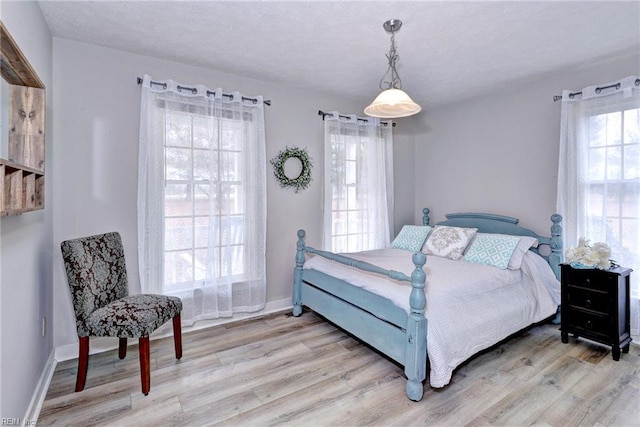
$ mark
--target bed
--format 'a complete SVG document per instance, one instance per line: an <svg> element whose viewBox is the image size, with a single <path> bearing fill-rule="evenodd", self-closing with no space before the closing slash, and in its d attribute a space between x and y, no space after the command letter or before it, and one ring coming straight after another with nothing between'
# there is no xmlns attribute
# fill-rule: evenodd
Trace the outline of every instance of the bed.
<svg viewBox="0 0 640 427"><path fill-rule="evenodd" d="M445 215L447 219L430 226L429 209L423 208L423 229L430 229L429 240L435 229L475 230L469 241L482 240L480 236L520 241L534 241L531 247L524 250L518 268L502 268L461 259L457 260L425 253L421 250L409 251L392 247L379 250L345 254L338 254L305 246L305 230L298 231L293 290L293 316L300 316L304 305L402 365L407 379L406 394L409 399L419 401L423 398L425 378L429 367L429 385L438 388L447 385L456 367L476 353L531 325L551 318L556 314L559 303L559 265L562 261L561 215L551 215L550 236L543 236L520 226L517 218L485 213L454 213Z"/></svg>

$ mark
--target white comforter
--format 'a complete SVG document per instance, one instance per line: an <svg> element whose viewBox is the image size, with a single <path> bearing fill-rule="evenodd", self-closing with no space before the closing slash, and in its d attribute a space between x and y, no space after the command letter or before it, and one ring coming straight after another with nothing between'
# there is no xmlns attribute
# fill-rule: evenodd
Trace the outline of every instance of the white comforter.
<svg viewBox="0 0 640 427"><path fill-rule="evenodd" d="M428 355L431 369L429 380L432 387L442 387L449 383L453 370L471 356L531 324L542 320L554 314L560 301L559 284L546 261L530 251L525 256L520 270L502 270L494 267L462 261L455 261L435 256L428 256L424 270L426 274L426 308L425 315L428 321ZM358 270L315 255L305 262L305 268L321 271L382 296L409 312L410 283L394 281L382 276ZM409 276L415 268L411 260L411 253L400 249L390 248L344 255L388 269L399 271Z"/></svg>

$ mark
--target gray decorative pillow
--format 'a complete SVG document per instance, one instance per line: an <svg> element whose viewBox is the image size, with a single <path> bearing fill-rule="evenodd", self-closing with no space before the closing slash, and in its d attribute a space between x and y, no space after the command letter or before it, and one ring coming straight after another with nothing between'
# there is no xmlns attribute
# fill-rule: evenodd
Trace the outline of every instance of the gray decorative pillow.
<svg viewBox="0 0 640 427"><path fill-rule="evenodd" d="M448 226L436 225L422 248L422 252L428 255L433 255L448 258L454 260L460 260L467 246L477 231L477 228L465 228Z"/></svg>

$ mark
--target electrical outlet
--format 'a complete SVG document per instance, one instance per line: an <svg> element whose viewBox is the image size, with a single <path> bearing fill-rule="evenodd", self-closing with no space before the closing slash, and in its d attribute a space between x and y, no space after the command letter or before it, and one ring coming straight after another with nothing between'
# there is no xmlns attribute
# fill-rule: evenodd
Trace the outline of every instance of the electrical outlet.
<svg viewBox="0 0 640 427"><path fill-rule="evenodd" d="M44 337L46 336L47 328L47 321L46 316L43 316L42 319L42 336Z"/></svg>

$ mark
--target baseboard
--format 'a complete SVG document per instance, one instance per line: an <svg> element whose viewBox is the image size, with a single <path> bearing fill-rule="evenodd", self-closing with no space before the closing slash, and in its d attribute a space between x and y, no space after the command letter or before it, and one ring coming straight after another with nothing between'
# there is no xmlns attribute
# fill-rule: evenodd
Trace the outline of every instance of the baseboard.
<svg viewBox="0 0 640 427"><path fill-rule="evenodd" d="M253 313L237 313L232 317L197 321L193 326L183 327L182 332L185 333L210 327L258 317L292 308L291 297L275 301L267 302L264 309ZM90 354L95 354L111 350L118 348L118 338L92 338L90 344ZM78 343L61 346L55 348L55 360L59 362L73 359L78 357ZM162 328L155 332L150 336L151 340L162 338L172 335L172 327L168 324ZM137 344L137 340L130 340L130 345Z"/></svg>
<svg viewBox="0 0 640 427"><path fill-rule="evenodd" d="M35 425L37 420L47 393L48 388L55 370L57 363L55 356L55 350L52 350L48 359L43 369L30 403L24 416L22 425Z"/></svg>

